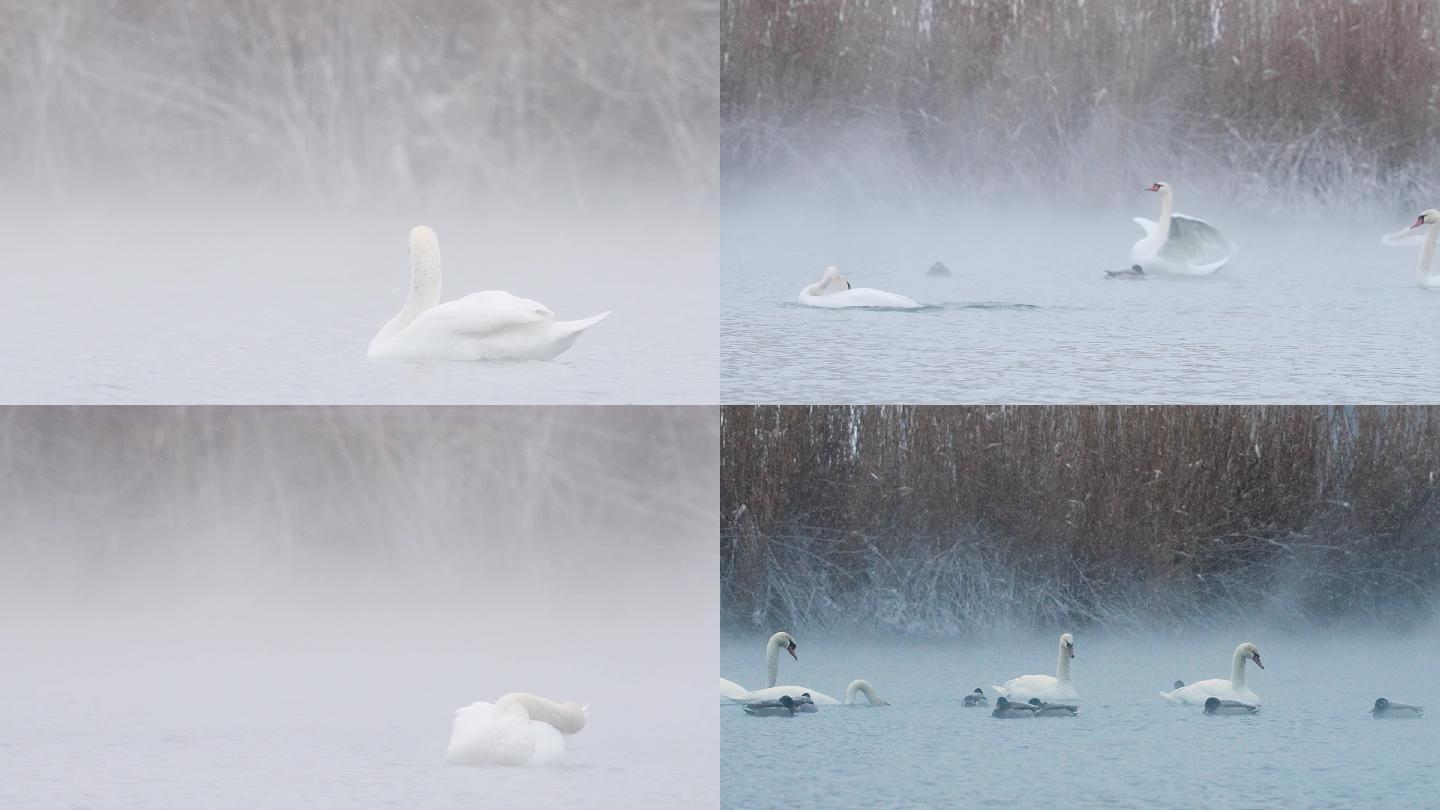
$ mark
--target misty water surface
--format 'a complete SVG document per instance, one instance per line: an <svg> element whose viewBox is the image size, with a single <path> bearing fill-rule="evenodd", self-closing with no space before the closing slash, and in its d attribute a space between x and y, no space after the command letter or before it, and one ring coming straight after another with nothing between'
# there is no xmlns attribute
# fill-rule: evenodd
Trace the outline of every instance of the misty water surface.
<svg viewBox="0 0 1440 810"><path fill-rule="evenodd" d="M1424 704L1433 697L1433 669L1440 663L1434 633L1403 637L1249 630L1193 638L1093 638L1077 632L1073 680L1082 697L1080 717L1001 722L982 709L963 709L961 698L977 686L986 689L1015 675L1055 672L1055 636L992 643L797 637L799 661L783 660L779 682L808 686L839 697L852 678L868 677L890 707L831 707L793 718L750 718L734 704L720 704L723 807L801 809L833 806L833 796L846 796L848 805L911 808L943 806L1014 807L1427 807L1434 804L1433 756L1440 734L1432 717L1413 722L1372 720L1367 711L1379 695ZM1174 681L1228 676L1232 649L1242 639L1260 645L1267 669L1249 675L1265 709L1257 716L1205 718L1199 708L1170 706L1156 694ZM754 689L764 673L764 632L723 639L721 674Z"/></svg>
<svg viewBox="0 0 1440 810"><path fill-rule="evenodd" d="M368 404L511 403L714 403L717 389L716 234L711 216L676 214L662 218L502 217L441 211L373 215L203 205L198 208L73 212L8 221L0 245L0 267L7 268L7 294L0 303L0 338L7 346L2 401L17 403L302 403ZM406 236L411 226L424 223L438 230L443 257L442 301L492 288L540 301L564 321L614 311L553 362L464 363L432 361L371 361L365 355L372 336L402 307L409 282Z"/></svg>
<svg viewBox="0 0 1440 810"><path fill-rule="evenodd" d="M1440 344L1428 339L1440 314L1440 296L1413 283L1418 250L1380 246L1379 236L1406 227L1415 214L1345 220L1256 221L1204 200L1187 203L1182 188L1176 210L1208 218L1239 244L1240 254L1214 278L1154 278L1143 282L1106 281L1103 271L1128 266L1129 248L1143 235L1131 216L1156 217L1154 196L1136 192L1133 208L1104 214L1074 210L1059 218L1044 206L981 212L927 212L908 217L830 211L796 214L802 206L752 208L739 206L726 211L722 263L722 393L725 402L1043 402L1058 403L1423 402L1440 393ZM795 304L799 289L817 279L825 264L837 264L856 287L875 287L910 296L929 307L917 311L823 310ZM928 278L925 271L937 260L953 270L950 278Z"/></svg>

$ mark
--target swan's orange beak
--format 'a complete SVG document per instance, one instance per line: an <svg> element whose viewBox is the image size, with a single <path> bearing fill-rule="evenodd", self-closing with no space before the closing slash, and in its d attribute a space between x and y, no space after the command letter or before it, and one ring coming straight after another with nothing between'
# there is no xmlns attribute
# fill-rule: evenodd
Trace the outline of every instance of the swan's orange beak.
<svg viewBox="0 0 1440 810"><path fill-rule="evenodd" d="M1410 225L1410 229L1414 229L1420 227L1425 224L1424 217L1418 217L1414 224Z"/></svg>
<svg viewBox="0 0 1440 810"><path fill-rule="evenodd" d="M1155 183L1150 186L1144 189L1144 190L1152 192L1158 192L1161 188L1160 184Z"/></svg>
<svg viewBox="0 0 1440 810"><path fill-rule="evenodd" d="M796 653L797 646L793 641L787 646L787 651L791 654L794 659L798 661L798 656Z"/></svg>
<svg viewBox="0 0 1440 810"><path fill-rule="evenodd" d="M1265 668L1261 660L1259 653L1258 652L1253 654L1253 661L1259 668L1263 669Z"/></svg>

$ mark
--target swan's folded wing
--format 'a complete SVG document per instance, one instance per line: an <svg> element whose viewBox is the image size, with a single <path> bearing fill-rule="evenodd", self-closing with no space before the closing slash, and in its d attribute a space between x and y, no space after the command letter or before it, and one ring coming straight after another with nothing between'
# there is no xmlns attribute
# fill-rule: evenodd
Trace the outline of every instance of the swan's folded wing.
<svg viewBox="0 0 1440 810"><path fill-rule="evenodd" d="M1238 252L1237 247L1217 229L1205 221L1179 214L1173 214L1171 220L1169 235L1161 254L1169 259L1187 264L1212 264L1226 260Z"/></svg>
<svg viewBox="0 0 1440 810"><path fill-rule="evenodd" d="M429 326L469 335L484 335L517 326L528 325L553 320L555 314L537 302L517 297L503 291L487 291L468 295L459 299L441 304L426 311L421 317Z"/></svg>

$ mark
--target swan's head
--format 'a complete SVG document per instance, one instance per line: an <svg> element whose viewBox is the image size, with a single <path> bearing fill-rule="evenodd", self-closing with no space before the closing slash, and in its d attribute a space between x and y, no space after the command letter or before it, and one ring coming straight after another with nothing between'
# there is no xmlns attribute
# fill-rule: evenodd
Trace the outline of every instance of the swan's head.
<svg viewBox="0 0 1440 810"><path fill-rule="evenodd" d="M1433 225L1440 221L1440 210L1432 209L1428 209L1420 214L1410 229L1418 228L1424 225Z"/></svg>
<svg viewBox="0 0 1440 810"><path fill-rule="evenodd" d="M782 631L772 635L770 642L771 645L784 650L791 654L794 659L798 661L798 656L796 653L797 645L792 636L786 632Z"/></svg>
<svg viewBox="0 0 1440 810"><path fill-rule="evenodd" d="M1165 181L1156 181L1144 190L1152 192L1157 192L1167 195L1173 193L1169 183Z"/></svg>
<svg viewBox="0 0 1440 810"><path fill-rule="evenodd" d="M426 226L416 226L409 231L408 241L409 253L414 257L438 255L438 239L434 230Z"/></svg>
<svg viewBox="0 0 1440 810"><path fill-rule="evenodd" d="M1265 669L1261 660L1261 656L1257 646L1251 643L1242 643L1237 649L1237 654L1252 661L1258 668Z"/></svg>
<svg viewBox="0 0 1440 810"><path fill-rule="evenodd" d="M1060 644L1064 652L1068 657L1073 659L1075 657L1073 637L1068 633L1060 635Z"/></svg>

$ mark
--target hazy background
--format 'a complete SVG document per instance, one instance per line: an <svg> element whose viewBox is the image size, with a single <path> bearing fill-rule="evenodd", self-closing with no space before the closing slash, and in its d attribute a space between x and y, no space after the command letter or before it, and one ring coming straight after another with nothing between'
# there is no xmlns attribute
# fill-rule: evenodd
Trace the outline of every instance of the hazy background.
<svg viewBox="0 0 1440 810"><path fill-rule="evenodd" d="M1440 515L1440 410L1402 407L730 407L722 412L722 616L733 627L852 630L908 635L987 636L1061 625L1079 630L1135 631L1192 630L1262 622L1284 627L1360 625L1398 631L1430 622L1436 609Z"/></svg>
<svg viewBox="0 0 1440 810"><path fill-rule="evenodd" d="M722 6L721 141L725 234L722 263L722 386L725 402L1008 403L1431 402L1440 386L1440 352L1423 340L1440 300L1416 288L1417 251L1380 247L1379 236L1408 227L1423 209L1440 206L1440 6L1413 0L1199 0L1182 3L997 0L730 0ZM1157 218L1159 200L1141 190L1159 179L1173 184L1177 212L1210 221L1239 246L1239 254L1216 277L1107 284L1103 272L1130 266L1130 247L1144 235L1132 217ZM915 313L806 311L794 299L832 263L856 285L904 294L928 307ZM939 260L953 276L927 279L925 270Z"/></svg>
<svg viewBox="0 0 1440 810"><path fill-rule="evenodd" d="M110 807L403 806L672 806L689 800L715 801L716 726L710 703L692 700L695 683L708 683L716 667L716 416L705 408L11 408L0 410L0 635L7 652L0 688L13 697L0 712L0 801L10 808L95 803ZM454 708L521 690L591 705L590 723L573 742L563 768L466 768L443 763Z"/></svg>
<svg viewBox="0 0 1440 810"><path fill-rule="evenodd" d="M347 0L297 4L273 0L145 0L141 2L0 0L0 269L15 286L1 337L16 347L15 369L0 399L21 403L529 402L708 403L715 397L716 196L718 185L718 4L713 0L579 2ZM420 392L390 365L363 362L368 340L400 307L408 281L404 236L417 223L436 227L446 256L445 299L496 287L543 302L567 320L613 309L618 314L557 361L564 373L521 366L497 380L470 366L426 373L439 379Z"/></svg>

